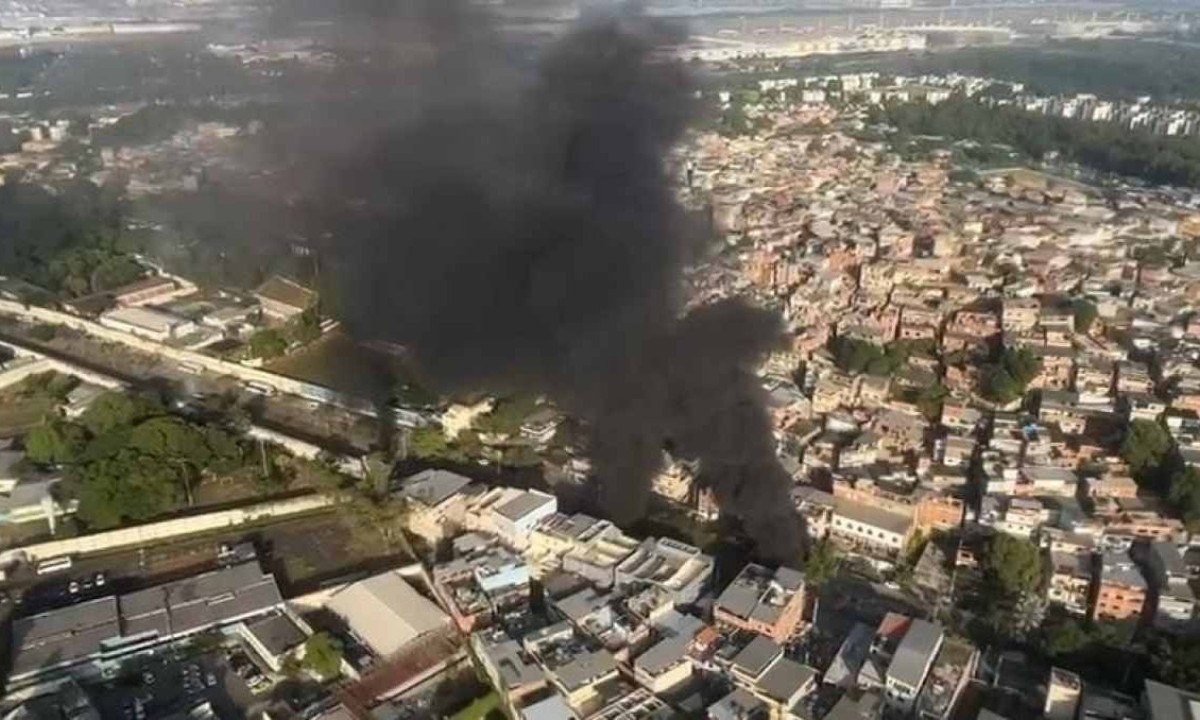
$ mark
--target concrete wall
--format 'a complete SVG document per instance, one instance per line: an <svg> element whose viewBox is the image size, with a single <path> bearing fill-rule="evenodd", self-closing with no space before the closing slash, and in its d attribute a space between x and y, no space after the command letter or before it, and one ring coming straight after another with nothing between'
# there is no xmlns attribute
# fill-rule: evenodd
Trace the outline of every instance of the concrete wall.
<svg viewBox="0 0 1200 720"><path fill-rule="evenodd" d="M272 501L239 508L168 520L65 539L33 544L0 552L0 565L20 560L31 563L66 555L104 552L162 541L167 539L210 531L225 529L256 521L310 512L328 507L333 503L326 495L309 495L280 501Z"/></svg>
<svg viewBox="0 0 1200 720"><path fill-rule="evenodd" d="M35 359L26 357L9 363L8 368L0 372L0 390L17 384L31 376L50 371L53 367L47 358Z"/></svg>

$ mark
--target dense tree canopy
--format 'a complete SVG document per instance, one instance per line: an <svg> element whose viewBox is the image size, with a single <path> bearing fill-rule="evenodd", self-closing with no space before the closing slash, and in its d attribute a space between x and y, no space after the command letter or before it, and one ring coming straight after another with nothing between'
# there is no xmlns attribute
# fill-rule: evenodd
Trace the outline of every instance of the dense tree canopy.
<svg viewBox="0 0 1200 720"><path fill-rule="evenodd" d="M997 362L986 366L982 369L980 377L980 391L985 398L997 402L1007 404L1023 396L1028 385L1040 370L1040 362L1028 348L1006 348Z"/></svg>
<svg viewBox="0 0 1200 720"><path fill-rule="evenodd" d="M1200 140L1190 137L1162 136L1143 131L1129 131L1115 124L1075 120L1032 113L1010 105L995 106L958 95L934 106L923 101L895 103L874 111L873 120L894 126L907 135L929 135L1011 147L1038 161L1054 150L1065 158L1100 171L1138 178L1154 183L1200 187Z"/></svg>
<svg viewBox="0 0 1200 720"><path fill-rule="evenodd" d="M1098 315L1096 305L1085 299L1078 299L1072 304L1074 326L1075 332L1087 334Z"/></svg>
<svg viewBox="0 0 1200 720"><path fill-rule="evenodd" d="M144 271L124 253L129 248L122 233L124 198L119 188L107 186L101 187L86 181L73 182L53 191L38 185L11 180L0 187L0 264L5 274L21 278L52 292L68 296L77 296L112 288L137 277Z"/></svg>
<svg viewBox="0 0 1200 720"><path fill-rule="evenodd" d="M283 355L286 351L289 343L284 334L275 328L266 328L254 333L249 340L249 351L251 356L255 358L270 359Z"/></svg>
<svg viewBox="0 0 1200 720"><path fill-rule="evenodd" d="M25 439L26 454L33 463L62 465L66 470L65 490L79 500L78 517L93 528L112 527L128 521L142 521L176 509L205 473L231 473L243 465L244 451L236 436L218 425L201 425L167 414L161 403L152 397L111 392L98 397L76 423L55 417L32 429Z"/></svg>
<svg viewBox="0 0 1200 720"><path fill-rule="evenodd" d="M102 394L94 400L80 418L80 424L93 436L101 436L116 428L128 427L140 420L150 417L163 414L165 410L157 398L145 395L128 394L113 391Z"/></svg>
<svg viewBox="0 0 1200 720"><path fill-rule="evenodd" d="M1130 423L1120 449L1121 455L1128 465L1135 478L1141 483L1153 489L1160 490L1162 483L1162 471L1173 448L1173 442L1165 427L1153 420L1134 419Z"/></svg>
<svg viewBox="0 0 1200 720"><path fill-rule="evenodd" d="M1175 507L1190 529L1194 532L1200 528L1200 470L1194 466L1188 466L1172 474L1168 494L1168 500Z"/></svg>
<svg viewBox="0 0 1200 720"><path fill-rule="evenodd" d="M1200 692L1200 637L1180 633L1176 634L1156 636L1151 642L1148 653L1154 673L1161 681L1191 692Z"/></svg>
<svg viewBox="0 0 1200 720"><path fill-rule="evenodd" d="M1023 45L967 48L906 56L890 52L883 60L873 61L882 71L907 75L959 73L1023 83L1030 91L1040 94L1059 94L1092 93L1106 98L1131 100L1148 94L1160 102L1200 97L1200 49L1193 46L1149 43L1128 39L1100 39L1096 40L1059 40L1036 46ZM1012 91L997 90L989 94L1006 98Z"/></svg>
<svg viewBox="0 0 1200 720"><path fill-rule="evenodd" d="M1043 559L1039 550L1032 542L999 531L988 543L983 565L987 576L1002 593L1011 596L1020 596L1034 591L1041 585L1043 574Z"/></svg>
<svg viewBox="0 0 1200 720"><path fill-rule="evenodd" d="M52 419L30 431L25 440L25 450L29 459L38 464L52 465L70 463L76 460L86 440L86 431L74 424Z"/></svg>
<svg viewBox="0 0 1200 720"><path fill-rule="evenodd" d="M902 367L912 355L929 351L928 344L912 341L897 341L881 346L857 338L841 337L834 341L831 348L836 365L845 372L854 373L864 373L881 376L892 375Z"/></svg>

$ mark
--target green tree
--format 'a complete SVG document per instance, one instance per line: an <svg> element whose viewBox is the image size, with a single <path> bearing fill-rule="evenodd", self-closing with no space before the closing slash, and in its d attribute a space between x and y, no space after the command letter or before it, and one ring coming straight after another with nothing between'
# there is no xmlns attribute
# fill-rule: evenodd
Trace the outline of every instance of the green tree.
<svg viewBox="0 0 1200 720"><path fill-rule="evenodd" d="M1190 530L1194 532L1200 529L1200 468L1190 465L1172 475L1167 498L1180 514L1187 524Z"/></svg>
<svg viewBox="0 0 1200 720"><path fill-rule="evenodd" d="M136 522L147 520L175 509L181 504L182 491L177 474L173 469L154 459L141 456L131 451L122 451L113 457L101 459L81 467L72 482L77 485L75 493L79 501L78 516L90 527L97 529L115 527L129 521Z"/></svg>
<svg viewBox="0 0 1200 720"><path fill-rule="evenodd" d="M493 409L475 420L473 426L478 432L502 435L516 435L525 419L537 409L537 404L534 398L521 396L498 398Z"/></svg>
<svg viewBox="0 0 1200 720"><path fill-rule="evenodd" d="M814 587L819 588L836 575L843 559L829 540L822 540L811 547L808 556L803 565L806 583Z"/></svg>
<svg viewBox="0 0 1200 720"><path fill-rule="evenodd" d="M91 274L91 289L95 292L115 289L133 282L144 276L146 272L145 268L132 258L125 255L112 255L100 261Z"/></svg>
<svg viewBox="0 0 1200 720"><path fill-rule="evenodd" d="M293 341L302 344L310 343L318 339L321 335L321 319L316 308L308 308L301 313L291 324L289 328L289 335Z"/></svg>
<svg viewBox="0 0 1200 720"><path fill-rule="evenodd" d="M279 330L272 328L267 328L254 333L249 340L248 347L251 357L263 359L277 358L285 353L288 347L288 340Z"/></svg>
<svg viewBox="0 0 1200 720"><path fill-rule="evenodd" d="M110 391L97 397L80 417L80 422L92 436L100 436L117 427L128 427L145 418L163 414L164 410L160 402L151 397L143 395L132 395L117 391Z"/></svg>
<svg viewBox="0 0 1200 720"><path fill-rule="evenodd" d="M77 425L58 419L51 419L32 429L25 439L25 450L27 455L33 462L45 465L71 463L77 460L87 440L86 432Z"/></svg>
<svg viewBox="0 0 1200 720"><path fill-rule="evenodd" d="M1002 354L998 362L984 367L980 376L980 392L985 398L997 402L1007 404L1023 396L1028 385L1040 370L1040 362L1028 348L1013 349L1008 347Z"/></svg>
<svg viewBox="0 0 1200 720"><path fill-rule="evenodd" d="M986 576L1003 594L1012 597L1017 597L1036 591L1042 582L1043 574L1043 559L1038 547L1031 542L999 531L988 543L983 565Z"/></svg>
<svg viewBox="0 0 1200 720"><path fill-rule="evenodd" d="M323 680L331 680L341 676L341 666L343 655L343 647L341 641L326 632L322 631L311 635L304 644L303 666L315 674Z"/></svg>
<svg viewBox="0 0 1200 720"><path fill-rule="evenodd" d="M1193 635L1173 634L1169 635L1157 635L1150 640L1148 655L1154 675L1161 681L1191 692L1200 692L1200 638Z"/></svg>
<svg viewBox="0 0 1200 720"><path fill-rule="evenodd" d="M1135 419L1130 423L1120 449L1121 455L1128 465L1135 478L1141 483L1154 487L1159 485L1162 479L1160 473L1171 450L1173 445L1170 435L1162 425L1154 421L1141 419Z"/></svg>
<svg viewBox="0 0 1200 720"><path fill-rule="evenodd" d="M450 453L450 444L441 428L435 425L426 425L409 430L407 438L407 448L410 455L419 459L426 460L437 458L446 458Z"/></svg>
<svg viewBox="0 0 1200 720"><path fill-rule="evenodd" d="M1042 627L1042 646L1049 655L1056 658L1072 655L1082 650L1092 643L1092 637L1077 619L1064 616L1046 620Z"/></svg>
<svg viewBox="0 0 1200 720"><path fill-rule="evenodd" d="M1098 310L1094 304L1084 299L1078 299L1073 304L1073 308L1074 328L1077 333L1088 333L1098 315Z"/></svg>
<svg viewBox="0 0 1200 720"><path fill-rule="evenodd" d="M945 399L949 394L948 389L939 383L921 389L917 396L916 403L926 419L932 422L937 421L941 414Z"/></svg>

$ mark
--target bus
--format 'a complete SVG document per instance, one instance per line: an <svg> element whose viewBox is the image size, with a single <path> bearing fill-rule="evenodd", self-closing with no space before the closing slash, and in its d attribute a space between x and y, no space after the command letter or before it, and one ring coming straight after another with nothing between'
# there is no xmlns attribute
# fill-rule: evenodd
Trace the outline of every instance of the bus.
<svg viewBox="0 0 1200 720"><path fill-rule="evenodd" d="M257 381L249 381L244 384L248 391L259 395L270 396L275 393L275 388L268 384Z"/></svg>
<svg viewBox="0 0 1200 720"><path fill-rule="evenodd" d="M181 361L178 367L184 372L191 374L201 374L205 368L200 363L193 361Z"/></svg>
<svg viewBox="0 0 1200 720"><path fill-rule="evenodd" d="M36 572L39 575L44 575L69 569L73 564L72 556L61 556L37 563Z"/></svg>

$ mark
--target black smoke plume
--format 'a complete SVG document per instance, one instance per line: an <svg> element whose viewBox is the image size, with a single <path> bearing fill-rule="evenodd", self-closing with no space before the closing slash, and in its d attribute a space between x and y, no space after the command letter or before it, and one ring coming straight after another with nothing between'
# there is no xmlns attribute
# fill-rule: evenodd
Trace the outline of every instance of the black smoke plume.
<svg viewBox="0 0 1200 720"><path fill-rule="evenodd" d="M534 52L508 41L481 12L457 2L430 3L374 4L339 29L358 44L362 60L349 74L328 84L340 101L306 109L301 133L284 144L294 163L288 179L309 189L310 211L334 228L322 255L336 285L342 317L355 336L403 344L440 390L546 395L588 427L601 507L617 522L634 521L645 511L649 487L667 442L677 456L700 460L700 481L713 490L723 510L739 516L763 555L792 560L799 548L799 524L789 498L790 479L778 463L755 366L782 338L778 318L734 300L684 311L683 268L706 243L706 226L687 215L673 197L665 157L693 116L694 91L682 65L659 58L659 49L678 38L675 30L626 10L588 18Z"/></svg>

